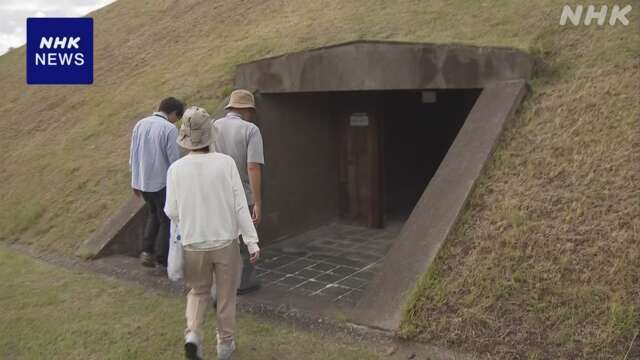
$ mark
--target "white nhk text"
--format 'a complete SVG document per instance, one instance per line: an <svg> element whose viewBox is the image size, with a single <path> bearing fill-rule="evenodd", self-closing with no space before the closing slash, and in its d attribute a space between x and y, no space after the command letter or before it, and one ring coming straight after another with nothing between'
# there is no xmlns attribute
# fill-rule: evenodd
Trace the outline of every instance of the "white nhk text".
<svg viewBox="0 0 640 360"><path fill-rule="evenodd" d="M35 57L35 62L36 66L72 66L70 65L80 66L84 65L84 54L77 52L36 52ZM80 37L42 37L39 45L39 49L79 49Z"/></svg>

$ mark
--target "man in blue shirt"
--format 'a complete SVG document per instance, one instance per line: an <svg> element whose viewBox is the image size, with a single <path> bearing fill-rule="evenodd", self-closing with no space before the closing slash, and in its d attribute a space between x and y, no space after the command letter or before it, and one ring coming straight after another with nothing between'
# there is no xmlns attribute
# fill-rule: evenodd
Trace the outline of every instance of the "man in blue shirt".
<svg viewBox="0 0 640 360"><path fill-rule="evenodd" d="M142 251L140 255L140 259L143 266L154 267L156 263L166 268L169 245L169 231L170 221L163 210L165 203L167 170L172 163L179 159L180 155L177 143L178 130L173 124L181 118L185 107L184 103L172 97L162 100L157 111L150 116L138 121L133 130L131 144L129 165L132 175L132 187L134 194L143 198L149 210L144 230Z"/></svg>

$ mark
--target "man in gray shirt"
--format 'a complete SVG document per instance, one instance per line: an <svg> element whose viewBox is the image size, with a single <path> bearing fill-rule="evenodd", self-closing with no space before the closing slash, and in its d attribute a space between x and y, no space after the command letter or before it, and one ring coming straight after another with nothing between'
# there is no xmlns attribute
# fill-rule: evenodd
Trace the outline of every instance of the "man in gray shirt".
<svg viewBox="0 0 640 360"><path fill-rule="evenodd" d="M184 111L184 103L172 97L162 100L156 113L137 122L132 132L129 164L132 177L132 187L134 194L144 199L149 211L144 228L142 250L140 257L143 266L154 267L156 263L166 268L169 244L169 220L163 210L165 203L167 171L170 165L180 158L177 142L178 130L173 124L181 118Z"/></svg>
<svg viewBox="0 0 640 360"><path fill-rule="evenodd" d="M237 166L244 189L247 201L253 221L256 226L260 223L262 216L262 198L261 194L262 168L264 162L263 143L259 128L252 121L256 118L255 101L252 93L246 90L239 89L232 92L229 104L225 107L229 111L226 116L214 122L217 131L216 150L233 158ZM243 263L243 270L239 293L246 293L258 289L260 284L255 277L255 270L248 257L246 247L242 245Z"/></svg>

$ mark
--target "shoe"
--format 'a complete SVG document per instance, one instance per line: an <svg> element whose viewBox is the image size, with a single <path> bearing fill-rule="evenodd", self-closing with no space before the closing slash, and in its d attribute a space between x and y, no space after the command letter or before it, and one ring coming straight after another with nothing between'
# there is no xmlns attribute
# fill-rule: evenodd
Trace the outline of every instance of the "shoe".
<svg viewBox="0 0 640 360"><path fill-rule="evenodd" d="M189 360L202 360L202 353L200 343L198 337L195 333L190 331L185 337L185 343L184 347L185 351L185 358Z"/></svg>
<svg viewBox="0 0 640 360"><path fill-rule="evenodd" d="M256 281L248 286L243 288L239 288L237 291L237 295L243 295L248 294L255 291L259 290L261 288L261 284L260 282L256 280Z"/></svg>
<svg viewBox="0 0 640 360"><path fill-rule="evenodd" d="M237 295L244 295L258 290L261 286L261 281L256 278L256 273L255 268L248 266L244 266L242 272L240 285L237 291Z"/></svg>
<svg viewBox="0 0 640 360"><path fill-rule="evenodd" d="M153 270L151 270L151 274L154 276L159 277L165 276L166 277L168 276L167 269L167 268L157 263Z"/></svg>
<svg viewBox="0 0 640 360"><path fill-rule="evenodd" d="M143 251L142 253L141 251L140 258L139 256L142 266L153 268L154 266L155 268L155 262L151 254Z"/></svg>
<svg viewBox="0 0 640 360"><path fill-rule="evenodd" d="M230 340L232 341L222 342L218 342L217 349L218 359L221 360L226 360L230 359L232 354L236 349L236 345L234 340Z"/></svg>

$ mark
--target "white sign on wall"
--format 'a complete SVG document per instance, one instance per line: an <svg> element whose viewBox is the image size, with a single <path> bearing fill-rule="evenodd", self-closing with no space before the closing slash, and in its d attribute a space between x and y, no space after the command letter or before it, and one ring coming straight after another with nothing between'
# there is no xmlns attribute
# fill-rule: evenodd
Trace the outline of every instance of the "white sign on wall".
<svg viewBox="0 0 640 360"><path fill-rule="evenodd" d="M369 118L367 114L365 113L353 113L350 117L350 126L357 127L365 127L369 126Z"/></svg>
<svg viewBox="0 0 640 360"><path fill-rule="evenodd" d="M437 101L437 93L434 91L423 91L422 94L422 103L436 103Z"/></svg>

